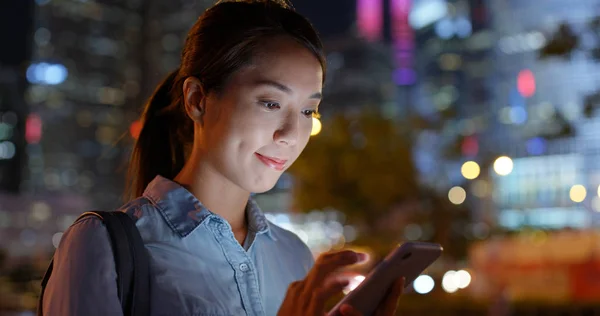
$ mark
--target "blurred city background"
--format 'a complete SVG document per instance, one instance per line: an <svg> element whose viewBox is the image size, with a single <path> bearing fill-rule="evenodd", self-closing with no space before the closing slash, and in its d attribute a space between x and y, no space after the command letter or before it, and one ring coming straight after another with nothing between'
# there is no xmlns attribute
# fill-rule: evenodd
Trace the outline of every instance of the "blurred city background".
<svg viewBox="0 0 600 316"><path fill-rule="evenodd" d="M313 22L322 35L327 52L328 71L321 121L315 121L314 136L300 159L271 192L255 196L270 220L299 235L316 254L333 249L352 248L371 253L374 263L398 243L410 240L441 242L445 255L416 280L400 303L402 315L600 315L600 71L600 0L296 0L293 5ZM4 0L0 1L0 304L0 314L30 315L36 304L40 279L61 236L79 214L92 209L109 210L121 205L125 169L133 142L140 131L139 114L143 104L160 80L178 66L180 52L187 30L214 0Z"/></svg>

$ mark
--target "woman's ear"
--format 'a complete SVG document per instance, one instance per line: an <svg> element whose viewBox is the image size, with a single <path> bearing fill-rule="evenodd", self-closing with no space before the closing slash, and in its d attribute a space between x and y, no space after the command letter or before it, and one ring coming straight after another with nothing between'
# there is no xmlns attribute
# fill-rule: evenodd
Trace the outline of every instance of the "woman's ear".
<svg viewBox="0 0 600 316"><path fill-rule="evenodd" d="M192 120L201 124L203 123L203 117L206 110L206 96L203 88L202 83L198 78L194 77L189 77L184 81L183 88L183 94L185 109L187 114Z"/></svg>

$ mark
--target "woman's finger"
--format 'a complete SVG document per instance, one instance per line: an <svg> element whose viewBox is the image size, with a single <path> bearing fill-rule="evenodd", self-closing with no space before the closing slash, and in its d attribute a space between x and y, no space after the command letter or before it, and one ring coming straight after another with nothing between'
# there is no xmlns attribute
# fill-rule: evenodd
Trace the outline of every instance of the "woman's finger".
<svg viewBox="0 0 600 316"><path fill-rule="evenodd" d="M341 315L346 316L364 316L360 312L350 305L346 304L344 304L340 307L339 311Z"/></svg>
<svg viewBox="0 0 600 316"><path fill-rule="evenodd" d="M318 258L310 272L308 274L306 280L305 290L309 293L316 288L320 287L319 285L325 280L334 272L345 266L351 265L364 260L366 255L347 250L338 252L324 254Z"/></svg>
<svg viewBox="0 0 600 316"><path fill-rule="evenodd" d="M310 297L309 310L308 315L321 315L324 311L326 302L333 296L341 292L349 283L347 280L340 280L333 278L329 279L331 280L326 281L323 287L315 289L312 293L308 293L309 296L304 297Z"/></svg>

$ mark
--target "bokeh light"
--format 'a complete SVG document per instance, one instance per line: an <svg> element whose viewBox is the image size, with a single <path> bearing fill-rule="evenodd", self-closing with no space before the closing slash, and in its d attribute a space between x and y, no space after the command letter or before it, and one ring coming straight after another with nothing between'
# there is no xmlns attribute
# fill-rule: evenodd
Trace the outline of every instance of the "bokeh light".
<svg viewBox="0 0 600 316"><path fill-rule="evenodd" d="M25 127L25 137L26 141L30 144L34 144L39 143L42 137L42 122L41 118L38 114L32 113L27 117Z"/></svg>
<svg viewBox="0 0 600 316"><path fill-rule="evenodd" d="M465 178L470 180L474 179L478 177L480 173L480 167L476 162L472 161L467 161L462 165L461 169L461 173Z"/></svg>
<svg viewBox="0 0 600 316"><path fill-rule="evenodd" d="M131 137L136 140L138 139L142 129L143 125L143 123L139 120L135 120L137 121L132 122L129 129Z"/></svg>
<svg viewBox="0 0 600 316"><path fill-rule="evenodd" d="M54 248L58 248L59 245L62 238L63 234L62 232L56 232L52 237L52 243L54 247Z"/></svg>
<svg viewBox="0 0 600 316"><path fill-rule="evenodd" d="M433 278L427 275L421 275L415 279L413 283L413 287L415 291L416 292L420 294L426 294L432 291L435 285Z"/></svg>
<svg viewBox="0 0 600 316"><path fill-rule="evenodd" d="M586 189L583 185L578 184L572 186L569 192L570 199L574 202L579 203L585 200L587 194Z"/></svg>
<svg viewBox="0 0 600 316"><path fill-rule="evenodd" d="M461 150L463 154L463 155L472 157L477 155L479 150L479 144L477 138L473 136L469 136L465 137L461 145Z"/></svg>
<svg viewBox="0 0 600 316"><path fill-rule="evenodd" d="M460 270L455 273L453 278L457 287L460 289L463 289L467 287L471 282L471 275L465 270Z"/></svg>
<svg viewBox="0 0 600 316"><path fill-rule="evenodd" d="M502 156L498 158L494 161L493 167L494 171L499 175L503 176L507 175L511 173L513 168L513 163L512 159L506 156Z"/></svg>
<svg viewBox="0 0 600 316"><path fill-rule="evenodd" d="M458 287L455 282L455 277L456 271L450 270L445 273L442 279L442 287L445 292L449 293L453 293L457 291Z"/></svg>
<svg viewBox="0 0 600 316"><path fill-rule="evenodd" d="M459 186L455 186L449 190L448 197L451 203L458 205L462 204L466 199L466 192L463 188Z"/></svg>
<svg viewBox="0 0 600 316"><path fill-rule="evenodd" d="M526 142L526 146L527 152L531 155L541 155L545 153L546 151L546 147L547 147L545 139L541 137L536 137L531 139L530 139Z"/></svg>
<svg viewBox="0 0 600 316"><path fill-rule="evenodd" d="M472 278L469 272L465 270L453 271L455 270L448 270L444 275L442 279L442 288L448 293L454 293L459 289L463 289L469 286L471 282Z"/></svg>
<svg viewBox="0 0 600 316"><path fill-rule="evenodd" d="M476 197L483 198L489 195L490 191L490 186L488 182L484 180L478 180L474 181L471 187L472 194L476 196Z"/></svg>
<svg viewBox="0 0 600 316"><path fill-rule="evenodd" d="M535 78L533 74L530 69L526 69L519 72L517 79L517 88L520 94L525 97L530 97L534 95L536 88Z"/></svg>
<svg viewBox="0 0 600 316"><path fill-rule="evenodd" d="M312 118L313 122L311 133L311 136L314 136L320 133L322 128L322 124L318 118L314 117Z"/></svg>

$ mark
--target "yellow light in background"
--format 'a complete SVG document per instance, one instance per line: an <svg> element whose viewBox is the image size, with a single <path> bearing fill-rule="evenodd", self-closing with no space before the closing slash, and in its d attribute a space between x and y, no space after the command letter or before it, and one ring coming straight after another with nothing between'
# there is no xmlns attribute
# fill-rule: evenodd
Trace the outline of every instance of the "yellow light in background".
<svg viewBox="0 0 600 316"><path fill-rule="evenodd" d="M439 61L440 66L443 70L450 71L454 71L459 69L462 65L462 59L460 55L456 54L447 53L440 56Z"/></svg>
<svg viewBox="0 0 600 316"><path fill-rule="evenodd" d="M544 244L548 239L547 233L545 231L541 230L536 230L532 232L530 238L531 238L531 242L533 245L540 246Z"/></svg>
<svg viewBox="0 0 600 316"><path fill-rule="evenodd" d="M461 170L462 175L467 179L471 180L476 178L479 176L480 172L480 167L476 162L472 161L467 161L462 165Z"/></svg>
<svg viewBox="0 0 600 316"><path fill-rule="evenodd" d="M597 194L600 198L600 186L598 186L597 193Z"/></svg>
<svg viewBox="0 0 600 316"><path fill-rule="evenodd" d="M493 167L495 172L499 175L503 176L507 175L511 173L513 168L513 163L512 159L506 156L502 156L498 158L494 161Z"/></svg>
<svg viewBox="0 0 600 316"><path fill-rule="evenodd" d="M319 119L315 117L312 118L313 122L311 123L313 123L311 132L311 136L315 136L315 135L319 134L322 128L322 125Z"/></svg>
<svg viewBox="0 0 600 316"><path fill-rule="evenodd" d="M448 195L450 202L456 205L462 204L465 200L466 198L466 192L463 188L459 186L455 186L449 190Z"/></svg>
<svg viewBox="0 0 600 316"><path fill-rule="evenodd" d="M472 192L476 197L483 198L489 195L490 188L488 183L484 180L479 179L481 180L476 180L472 183L471 190Z"/></svg>
<svg viewBox="0 0 600 316"><path fill-rule="evenodd" d="M577 184L577 185L572 186L569 193L570 197L573 202L579 203L585 200L587 194L586 189L583 185L581 185Z"/></svg>

